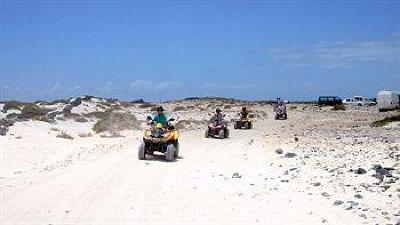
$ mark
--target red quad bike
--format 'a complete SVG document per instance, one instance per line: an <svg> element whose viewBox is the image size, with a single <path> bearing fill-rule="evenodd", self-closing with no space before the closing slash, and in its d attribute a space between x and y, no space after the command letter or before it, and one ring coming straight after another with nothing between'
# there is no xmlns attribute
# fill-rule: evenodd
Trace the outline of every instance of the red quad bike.
<svg viewBox="0 0 400 225"><path fill-rule="evenodd" d="M229 136L229 129L228 129L226 121L216 122L218 121L210 121L210 122L205 132L205 137L207 138L212 137L216 137L221 139L228 138Z"/></svg>

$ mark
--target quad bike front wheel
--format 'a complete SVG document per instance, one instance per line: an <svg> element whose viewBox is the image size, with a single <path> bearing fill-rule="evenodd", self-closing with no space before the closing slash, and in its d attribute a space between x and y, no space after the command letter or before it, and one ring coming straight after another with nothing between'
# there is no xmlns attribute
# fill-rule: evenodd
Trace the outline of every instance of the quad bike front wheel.
<svg viewBox="0 0 400 225"><path fill-rule="evenodd" d="M174 145L175 144L168 144L167 149L165 154L166 156L166 160L167 162L171 162L175 160L176 149Z"/></svg>
<svg viewBox="0 0 400 225"><path fill-rule="evenodd" d="M205 138L209 138L209 130L208 127L205 131Z"/></svg>
<svg viewBox="0 0 400 225"><path fill-rule="evenodd" d="M240 122L236 121L234 123L234 129L238 129L239 127L239 123Z"/></svg>
<svg viewBox="0 0 400 225"><path fill-rule="evenodd" d="M221 139L225 138L225 132L222 128L220 131L219 129L218 136L220 139Z"/></svg>
<svg viewBox="0 0 400 225"><path fill-rule="evenodd" d="M229 138L230 133L228 128L227 130L226 128L225 133L225 138Z"/></svg>
<svg viewBox="0 0 400 225"><path fill-rule="evenodd" d="M174 156L176 158L178 158L179 154L179 142L176 142L175 148L176 148Z"/></svg>
<svg viewBox="0 0 400 225"><path fill-rule="evenodd" d="M145 154L146 156L145 149L145 143L143 142L141 143L140 144L138 150L138 159L141 160L145 160Z"/></svg>

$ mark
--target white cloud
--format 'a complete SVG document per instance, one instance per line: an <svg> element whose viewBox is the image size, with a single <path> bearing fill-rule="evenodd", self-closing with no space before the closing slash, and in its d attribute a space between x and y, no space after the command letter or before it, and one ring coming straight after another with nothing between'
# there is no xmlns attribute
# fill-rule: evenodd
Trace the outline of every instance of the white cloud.
<svg viewBox="0 0 400 225"><path fill-rule="evenodd" d="M131 90L138 91L151 91L158 92L162 91L173 90L181 88L183 86L180 82L174 81L154 81L140 80L136 80L131 82L130 81L129 87Z"/></svg>
<svg viewBox="0 0 400 225"><path fill-rule="evenodd" d="M130 89L135 90L141 91L142 90L148 90L152 88L151 86L152 86L151 82L143 80L138 80L130 82L129 87Z"/></svg>
<svg viewBox="0 0 400 225"><path fill-rule="evenodd" d="M307 47L286 48L280 49L269 49L268 52L273 64L274 63L296 67L315 66L326 68L347 68L370 63L383 64L389 64L391 63L400 64L400 38L394 35L394 39L386 41L373 41L331 42L323 42Z"/></svg>
<svg viewBox="0 0 400 225"><path fill-rule="evenodd" d="M182 87L182 84L180 82L172 81L165 81L161 82L155 84L155 89L161 91L167 90L171 90L178 89Z"/></svg>
<svg viewBox="0 0 400 225"><path fill-rule="evenodd" d="M200 87L201 89L212 90L216 89L231 90L250 90L258 88L258 86L251 84L237 84L221 83L215 84L217 83L203 83Z"/></svg>
<svg viewBox="0 0 400 225"><path fill-rule="evenodd" d="M57 82L48 90L51 92L57 92L62 91L62 88L59 82Z"/></svg>

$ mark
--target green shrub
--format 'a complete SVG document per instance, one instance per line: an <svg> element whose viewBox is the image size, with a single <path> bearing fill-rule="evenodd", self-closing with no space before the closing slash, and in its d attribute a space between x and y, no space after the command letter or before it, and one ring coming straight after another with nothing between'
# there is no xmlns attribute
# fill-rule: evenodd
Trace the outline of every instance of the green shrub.
<svg viewBox="0 0 400 225"><path fill-rule="evenodd" d="M25 104L20 102L14 101L9 101L8 103L7 101L3 107L3 110L6 111L14 109L15 110L22 110L22 109L24 105Z"/></svg>
<svg viewBox="0 0 400 225"><path fill-rule="evenodd" d="M103 119L101 119L95 123L92 129L95 133L100 133L105 131L108 130L108 124L107 120Z"/></svg>
<svg viewBox="0 0 400 225"><path fill-rule="evenodd" d="M42 108L34 104L26 104L23 108L21 112L22 113L18 115L19 118L24 119L31 119L38 120L46 122L49 122L46 116L46 115L50 110Z"/></svg>
<svg viewBox="0 0 400 225"><path fill-rule="evenodd" d="M93 118L104 119L108 117L109 117L109 116L112 112L112 110L107 110L103 112L101 111L97 111L86 114L84 116L88 118Z"/></svg>
<svg viewBox="0 0 400 225"><path fill-rule="evenodd" d="M94 124L93 128L92 128L94 132L99 133L106 131L114 132L124 130L137 128L139 125L139 123L134 115L127 113L119 113L111 112L105 115L104 115Z"/></svg>
<svg viewBox="0 0 400 225"><path fill-rule="evenodd" d="M296 110L297 108L297 106L291 106L290 105L289 110Z"/></svg>

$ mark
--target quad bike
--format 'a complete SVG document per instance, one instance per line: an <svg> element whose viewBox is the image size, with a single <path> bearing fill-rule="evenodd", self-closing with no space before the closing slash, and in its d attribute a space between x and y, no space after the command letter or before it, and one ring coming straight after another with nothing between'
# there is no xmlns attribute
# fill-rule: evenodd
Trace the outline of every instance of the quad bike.
<svg viewBox="0 0 400 225"><path fill-rule="evenodd" d="M145 155L152 155L156 151L165 154L167 162L174 161L178 157L179 151L179 144L178 139L179 135L178 132L173 125L169 122L175 120L171 118L168 122L168 126L165 128L159 123L155 124L155 126L151 123L152 126L149 128L145 128L143 132L143 141L139 144L138 155L139 160L145 160Z"/></svg>
<svg viewBox="0 0 400 225"><path fill-rule="evenodd" d="M226 121L220 121L222 122L214 121L210 121L210 122L205 132L205 137L207 138L212 137L216 137L221 139L230 137L229 136L229 129L228 129Z"/></svg>
<svg viewBox="0 0 400 225"><path fill-rule="evenodd" d="M253 128L253 124L251 120L246 116L247 117L241 117L238 119L234 121L234 129L251 129Z"/></svg>
<svg viewBox="0 0 400 225"><path fill-rule="evenodd" d="M275 113L275 120L285 120L287 119L287 115L286 106L285 104L281 104L277 105L274 109Z"/></svg>

